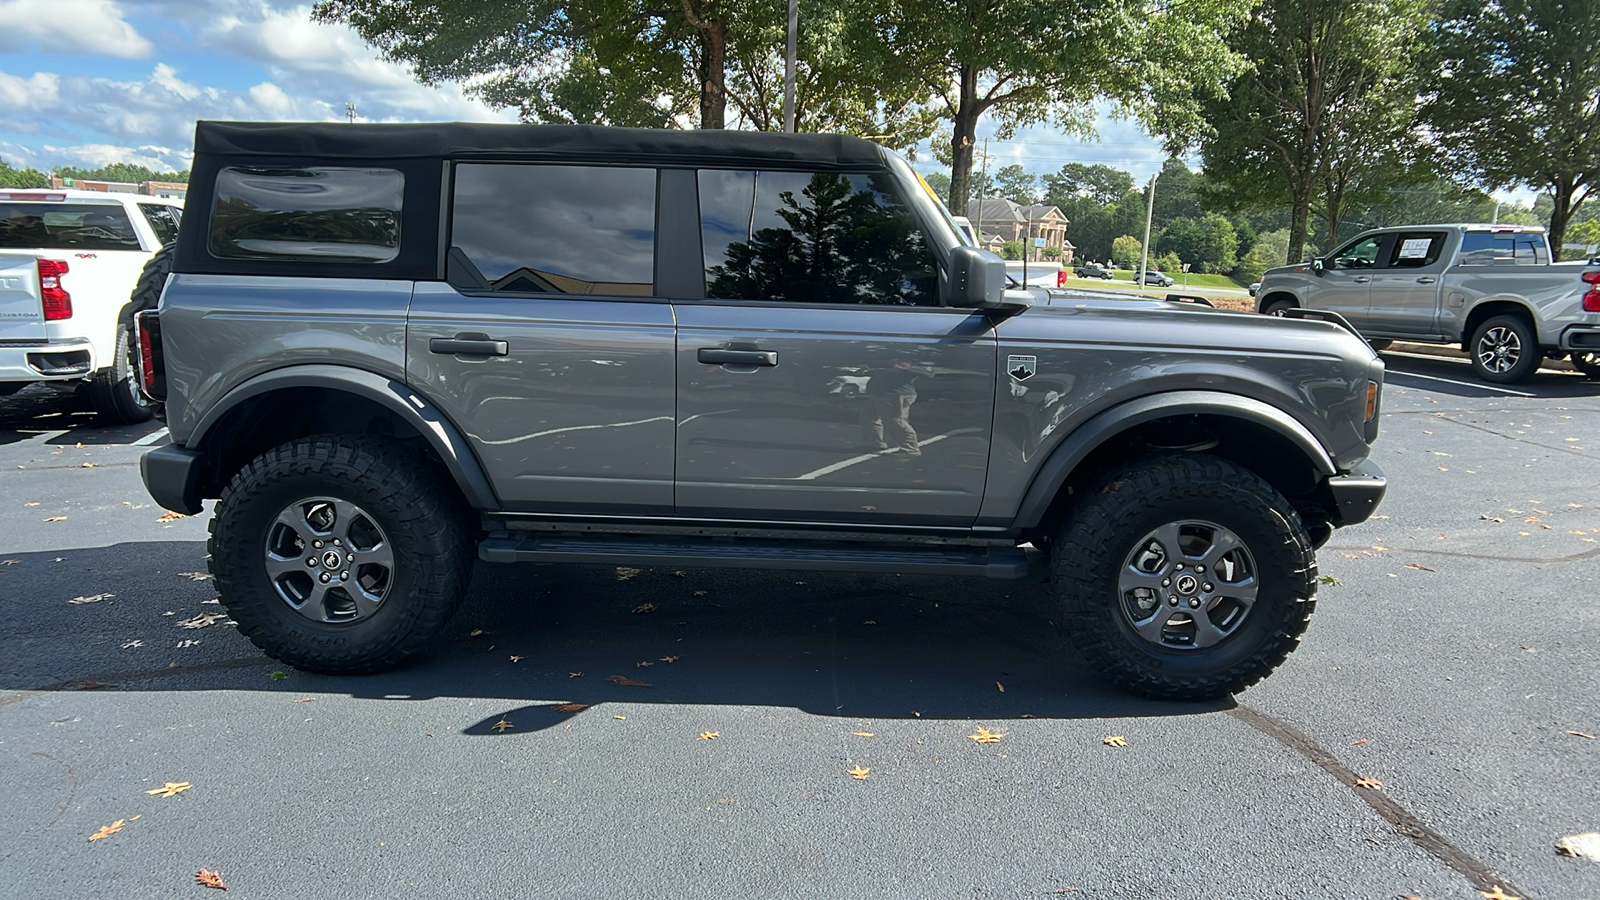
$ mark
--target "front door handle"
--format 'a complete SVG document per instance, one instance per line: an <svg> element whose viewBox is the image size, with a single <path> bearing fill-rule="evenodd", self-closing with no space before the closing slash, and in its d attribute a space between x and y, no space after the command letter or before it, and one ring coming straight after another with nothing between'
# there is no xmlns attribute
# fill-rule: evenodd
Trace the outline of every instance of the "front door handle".
<svg viewBox="0 0 1600 900"><path fill-rule="evenodd" d="M697 357L699 363L723 365L740 365L764 367L774 367L778 365L778 353L773 351L714 348L698 348Z"/></svg>
<svg viewBox="0 0 1600 900"><path fill-rule="evenodd" d="M479 333L461 333L452 338L432 338L429 342L429 350L434 353L449 355L506 356L509 350L507 341L490 339L488 335Z"/></svg>
<svg viewBox="0 0 1600 900"><path fill-rule="evenodd" d="M1436 282L1436 278L1429 276L1423 276L1416 279L1417 283L1422 284L1432 284Z"/></svg>
<svg viewBox="0 0 1600 900"><path fill-rule="evenodd" d="M1371 281L1370 277L1366 276L1356 276L1352 279L1354 283L1367 283Z"/></svg>

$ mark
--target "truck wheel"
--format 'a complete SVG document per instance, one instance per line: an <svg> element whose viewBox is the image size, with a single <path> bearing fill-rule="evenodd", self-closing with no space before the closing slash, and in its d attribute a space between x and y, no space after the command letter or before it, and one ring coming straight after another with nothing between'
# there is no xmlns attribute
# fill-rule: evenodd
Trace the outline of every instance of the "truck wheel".
<svg viewBox="0 0 1600 900"><path fill-rule="evenodd" d="M298 439L263 453L238 473L222 494L211 523L211 568L223 604L243 635L271 656L303 670L333 674L368 673L390 668L420 651L456 611L469 580L473 555L462 502L451 483L416 454L391 441L355 435L322 435Z"/></svg>
<svg viewBox="0 0 1600 900"><path fill-rule="evenodd" d="M1266 676L1295 648L1313 610L1317 571L1312 543L1294 508L1280 493L1248 469L1205 453L1146 456L1116 470L1085 491L1060 531L1052 552L1052 574L1072 640L1109 681L1132 691L1163 699L1202 700L1237 692Z"/></svg>
<svg viewBox="0 0 1600 900"><path fill-rule="evenodd" d="M119 425L139 423L150 419L153 414L152 406L139 389L132 337L133 333L130 325L120 324L117 329L113 363L95 372L84 389L90 403L97 415L98 423L104 425Z"/></svg>
<svg viewBox="0 0 1600 900"><path fill-rule="evenodd" d="M1481 323L1470 339L1468 349L1473 369L1484 380L1496 383L1512 383L1524 380L1536 372L1543 356L1532 326L1522 316L1502 315L1492 317Z"/></svg>
<svg viewBox="0 0 1600 900"><path fill-rule="evenodd" d="M1579 371L1590 378L1600 379L1600 352L1591 351L1587 352L1573 352L1570 356L1570 362Z"/></svg>
<svg viewBox="0 0 1600 900"><path fill-rule="evenodd" d="M1368 342L1370 347L1376 352L1380 352L1388 349L1393 345L1393 340L1383 339L1370 339Z"/></svg>
<svg viewBox="0 0 1600 900"><path fill-rule="evenodd" d="M1261 312L1266 315L1282 317L1288 309L1294 308L1293 302L1286 300L1278 300L1270 303L1262 308Z"/></svg>

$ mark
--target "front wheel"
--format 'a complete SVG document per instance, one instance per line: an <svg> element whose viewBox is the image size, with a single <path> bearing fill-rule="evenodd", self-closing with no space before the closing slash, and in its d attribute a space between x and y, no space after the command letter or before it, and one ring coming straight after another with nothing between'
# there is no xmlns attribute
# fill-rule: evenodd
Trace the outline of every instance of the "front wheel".
<svg viewBox="0 0 1600 900"><path fill-rule="evenodd" d="M1579 371L1590 378L1600 379L1600 351L1589 351L1585 352L1573 352L1570 356L1570 362Z"/></svg>
<svg viewBox="0 0 1600 900"><path fill-rule="evenodd" d="M260 455L236 475L223 493L211 522L211 568L221 600L241 632L266 653L302 670L333 674L368 673L393 667L422 649L454 613L466 589L473 559L466 512L453 481L421 456L391 441L356 435L323 435L297 439Z"/></svg>
<svg viewBox="0 0 1600 900"><path fill-rule="evenodd" d="M1523 316L1501 315L1485 320L1476 330L1469 341L1468 350L1473 369L1484 380L1496 383L1515 383L1531 377L1538 369L1543 356L1531 324Z"/></svg>
<svg viewBox="0 0 1600 900"><path fill-rule="evenodd" d="M1286 315L1287 310L1294 308L1294 304L1290 301L1284 300L1278 300L1270 303L1263 307L1261 312L1266 315L1281 317Z"/></svg>
<svg viewBox="0 0 1600 900"><path fill-rule="evenodd" d="M1248 469L1205 453L1150 455L1114 471L1084 491L1053 545L1052 574L1072 640L1107 680L1132 691L1164 699L1209 699L1237 692L1267 676L1294 649L1314 607L1316 567L1312 542L1293 507L1280 493Z"/></svg>

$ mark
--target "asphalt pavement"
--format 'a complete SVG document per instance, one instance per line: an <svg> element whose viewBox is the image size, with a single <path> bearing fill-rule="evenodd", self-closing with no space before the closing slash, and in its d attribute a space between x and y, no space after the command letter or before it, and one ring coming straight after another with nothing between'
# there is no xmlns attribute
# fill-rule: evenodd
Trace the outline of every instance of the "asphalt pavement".
<svg viewBox="0 0 1600 900"><path fill-rule="evenodd" d="M133 898L202 895L195 872L218 870L234 897L773 897L1394 898L1477 900L1489 891L1542 900L1600 898L1600 862L1556 854L1561 837L1600 829L1600 669L1593 650L1600 635L1600 384L1558 371L1503 390L1476 383L1461 361L1385 353L1391 369L1376 459L1392 480L1378 519L1338 532L1318 556L1325 583L1303 645L1274 676L1227 703L1150 702L1104 687L1057 632L1048 586L927 578L806 573L479 565L467 604L433 652L399 672L360 678L309 676L267 658L229 627L205 571L206 516L174 517L153 505L137 479L137 456L164 439L158 425L103 430L65 401L31 391L0 404L0 759L0 896ZM170 798L149 791L189 782Z"/></svg>

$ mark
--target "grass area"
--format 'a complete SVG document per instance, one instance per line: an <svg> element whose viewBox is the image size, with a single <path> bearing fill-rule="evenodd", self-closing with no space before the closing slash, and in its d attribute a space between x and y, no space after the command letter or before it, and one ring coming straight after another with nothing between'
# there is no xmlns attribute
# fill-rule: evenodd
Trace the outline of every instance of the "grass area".
<svg viewBox="0 0 1600 900"><path fill-rule="evenodd" d="M1243 294L1240 286L1223 276L1191 276L1187 293L1206 297L1218 308L1251 312L1255 311L1255 299ZM1182 281L1170 288L1163 288L1152 285L1141 288L1131 283L1130 273L1118 272L1124 279L1109 281L1098 279L1069 278L1065 286L1069 288L1080 288L1115 294L1124 294L1131 298L1163 299L1169 293L1184 292ZM1242 292L1224 294L1216 292L1214 288L1196 284L1196 277L1214 279L1222 282L1226 290Z"/></svg>
<svg viewBox="0 0 1600 900"><path fill-rule="evenodd" d="M1235 290L1248 288L1248 283L1236 281L1232 277L1224 275L1190 273L1186 276L1182 272L1167 274L1174 279L1176 288L1184 288L1186 277L1189 289L1204 288L1217 288ZM1115 273L1117 281L1132 283L1133 272L1120 270Z"/></svg>

